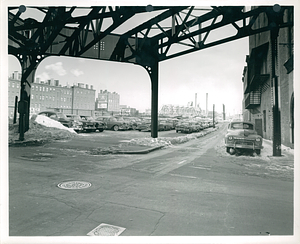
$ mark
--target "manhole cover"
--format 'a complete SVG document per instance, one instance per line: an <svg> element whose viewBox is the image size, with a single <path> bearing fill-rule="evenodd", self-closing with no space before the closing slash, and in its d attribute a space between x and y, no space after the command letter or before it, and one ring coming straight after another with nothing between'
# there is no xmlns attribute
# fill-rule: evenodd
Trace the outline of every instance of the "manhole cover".
<svg viewBox="0 0 300 244"><path fill-rule="evenodd" d="M91 183L82 181L67 181L69 182L64 182L60 183L57 185L59 188L66 189L82 189L89 188L91 185Z"/></svg>
<svg viewBox="0 0 300 244"><path fill-rule="evenodd" d="M107 224L101 223L103 224L101 224L87 234L87 235L92 236L117 236L121 234L126 228L115 226Z"/></svg>

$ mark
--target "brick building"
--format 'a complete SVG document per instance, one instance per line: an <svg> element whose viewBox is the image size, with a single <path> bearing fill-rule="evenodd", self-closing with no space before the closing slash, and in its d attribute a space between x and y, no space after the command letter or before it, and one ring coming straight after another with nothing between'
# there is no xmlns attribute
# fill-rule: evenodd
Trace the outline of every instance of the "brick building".
<svg viewBox="0 0 300 244"><path fill-rule="evenodd" d="M273 102L272 73L271 39L269 31L254 35L249 37L249 54L246 58L247 65L244 69L243 76L244 93L243 106L243 120L254 122L258 133L268 140L273 140L273 117L272 106ZM293 55L294 51L293 46L294 41L293 26L279 29L279 35L277 41L277 70L279 89L279 104L281 127L281 143L286 146L294 148L294 107L293 64ZM254 24L253 28L268 26L268 17L264 14L260 14ZM284 18L289 19L293 19L293 8L284 11Z"/></svg>
<svg viewBox="0 0 300 244"><path fill-rule="evenodd" d="M63 86L59 85L59 80L55 80L41 81L37 78L35 83L31 84L30 114L35 114L39 112L47 110L54 111L62 111L66 113L71 113L83 115L92 115L94 111L95 97L95 91L91 85L90 89L87 85L84 88L83 84L78 84L78 86ZM15 97L17 96L19 101L20 95L20 83L21 76L18 72L14 72L8 79L8 95L9 117L13 118L15 103Z"/></svg>
<svg viewBox="0 0 300 244"><path fill-rule="evenodd" d="M98 93L98 97L96 99L95 109L96 111L115 112L120 112L120 96L118 93L114 92L110 92L106 90L100 90L100 93Z"/></svg>

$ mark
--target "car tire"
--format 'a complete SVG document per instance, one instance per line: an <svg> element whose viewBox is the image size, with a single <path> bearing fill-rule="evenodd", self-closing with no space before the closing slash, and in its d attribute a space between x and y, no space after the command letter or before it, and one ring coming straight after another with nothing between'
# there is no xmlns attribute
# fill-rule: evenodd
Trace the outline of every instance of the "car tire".
<svg viewBox="0 0 300 244"><path fill-rule="evenodd" d="M229 153L230 153L230 147L226 147L226 152Z"/></svg>
<svg viewBox="0 0 300 244"><path fill-rule="evenodd" d="M258 156L259 155L261 154L261 149L256 149L255 152Z"/></svg>
<svg viewBox="0 0 300 244"><path fill-rule="evenodd" d="M102 129L99 129L99 132L103 132L104 131L103 127Z"/></svg>
<svg viewBox="0 0 300 244"><path fill-rule="evenodd" d="M119 126L118 125L114 125L113 128L114 131L118 131L119 130Z"/></svg>

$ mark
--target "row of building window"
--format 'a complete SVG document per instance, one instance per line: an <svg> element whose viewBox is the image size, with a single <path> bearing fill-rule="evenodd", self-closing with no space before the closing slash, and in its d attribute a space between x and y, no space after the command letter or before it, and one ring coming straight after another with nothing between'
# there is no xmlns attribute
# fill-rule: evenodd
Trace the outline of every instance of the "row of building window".
<svg viewBox="0 0 300 244"><path fill-rule="evenodd" d="M42 86L38 86L36 85L35 87L33 84L31 88L33 92L34 90L39 91L47 91L45 92L51 91L55 91L55 88L50 87L50 88ZM90 91L77 91L77 94L90 94ZM63 94L72 95L72 92L67 90L63 90L62 92ZM15 84L17 89L18 88L20 87L18 83L16 84L13 81L11 84L12 88L16 87L15 86ZM10 87L10 82L9 85Z"/></svg>
<svg viewBox="0 0 300 244"><path fill-rule="evenodd" d="M71 106L65 105L60 105L61 108L71 108ZM40 108L41 107L41 104L39 103L40 104L35 103L34 106L36 108ZM55 107L55 105L52 105L52 107ZM43 108L45 106L43 105L42 105Z"/></svg>
<svg viewBox="0 0 300 244"><path fill-rule="evenodd" d="M38 91L44 91L48 92L48 87L46 87L42 86L44 87L40 86L41 87L37 86L32 85L31 89L33 90L31 91L34 91L34 87L36 91L40 90ZM49 91L55 91L55 88L51 88L50 86ZM66 94L66 92L63 93Z"/></svg>
<svg viewBox="0 0 300 244"><path fill-rule="evenodd" d="M33 95L32 93L31 98L32 100L37 99L42 100L46 99L44 100L48 100L48 97L50 101L51 100L55 101L55 97L53 96L54 97L50 96L49 97L47 96L41 95L37 96L39 95ZM66 101L70 101L70 103L72 99L71 97L69 98L64 97L66 98L61 98L61 101L66 102Z"/></svg>

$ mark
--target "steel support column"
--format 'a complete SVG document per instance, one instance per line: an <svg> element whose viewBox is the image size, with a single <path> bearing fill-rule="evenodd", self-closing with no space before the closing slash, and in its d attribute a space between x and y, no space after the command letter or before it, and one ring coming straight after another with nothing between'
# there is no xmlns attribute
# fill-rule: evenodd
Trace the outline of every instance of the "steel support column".
<svg viewBox="0 0 300 244"><path fill-rule="evenodd" d="M267 13L268 18L268 22L270 29L270 33L271 55L271 77L272 97L272 101L271 99L272 104L273 124L273 156L281 156L281 126L280 103L280 93L278 75L278 43L279 27L282 22L283 24L283 10L280 5L275 4Z"/></svg>
<svg viewBox="0 0 300 244"><path fill-rule="evenodd" d="M149 75L151 80L151 137L153 138L157 138L158 136L158 79L159 65L158 61L156 62L152 62L151 68L150 66L147 66L145 67L148 72Z"/></svg>
<svg viewBox="0 0 300 244"><path fill-rule="evenodd" d="M279 98L280 96L278 86L279 85L277 73L278 65L277 61L278 55L277 44L277 40L279 29L280 28L275 28L271 30L271 57L272 77L272 84L273 100L272 104L273 120L273 156L281 156L281 120L279 102Z"/></svg>
<svg viewBox="0 0 300 244"><path fill-rule="evenodd" d="M19 121L19 140L23 141L24 139L24 133L29 130L30 105L31 87L31 83L35 82L34 81L35 72L38 64L38 60L37 62L35 57L34 60L31 56L30 60L34 62L30 62L28 57L24 56L21 61L20 59L22 70L21 82L20 95L20 100L18 105Z"/></svg>

